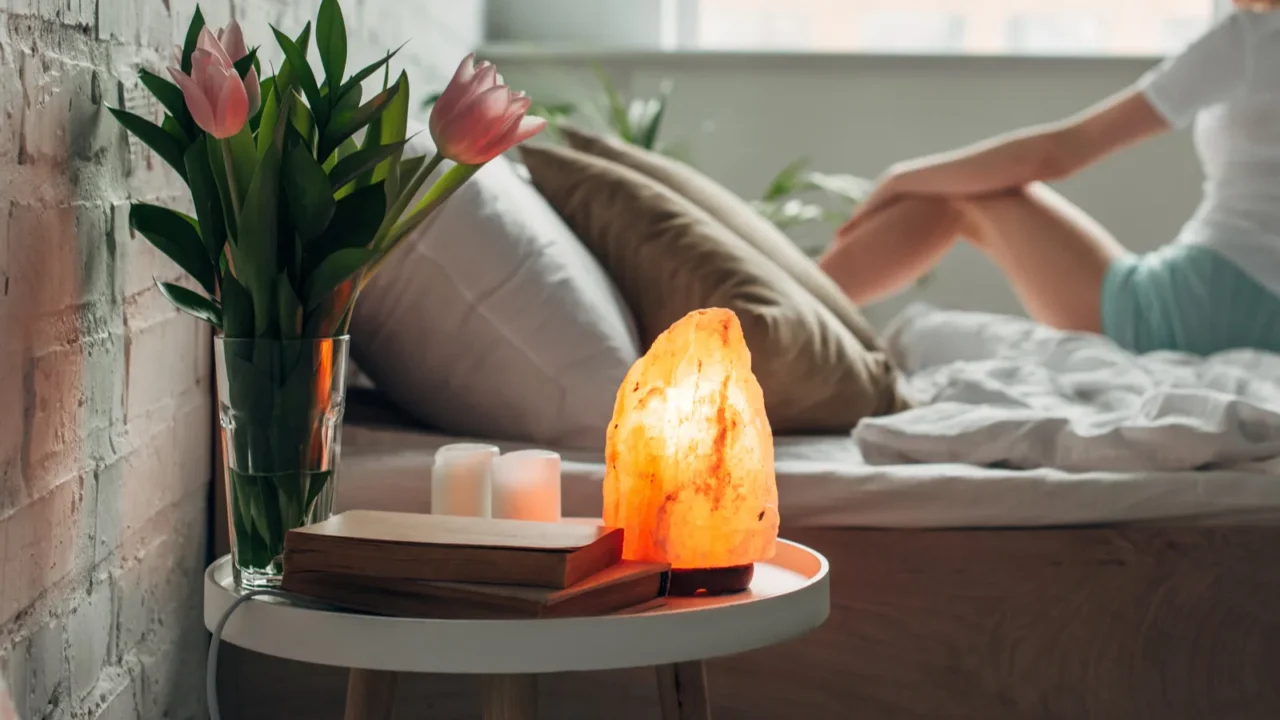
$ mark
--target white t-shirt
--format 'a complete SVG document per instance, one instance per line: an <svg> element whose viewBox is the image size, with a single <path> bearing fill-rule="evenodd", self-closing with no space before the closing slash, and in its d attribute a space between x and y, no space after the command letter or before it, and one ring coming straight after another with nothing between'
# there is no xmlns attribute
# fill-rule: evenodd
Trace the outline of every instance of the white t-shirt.
<svg viewBox="0 0 1280 720"><path fill-rule="evenodd" d="M1194 143L1205 173L1204 200L1179 235L1178 241L1207 245L1223 254L1273 292L1280 296L1280 11L1263 12L1235 11L1180 53L1148 72L1136 85L1171 126L1182 128L1194 121Z"/></svg>

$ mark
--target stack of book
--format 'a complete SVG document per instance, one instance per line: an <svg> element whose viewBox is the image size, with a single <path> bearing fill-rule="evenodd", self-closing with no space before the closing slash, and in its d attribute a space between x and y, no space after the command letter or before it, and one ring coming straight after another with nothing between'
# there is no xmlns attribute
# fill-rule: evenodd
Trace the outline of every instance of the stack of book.
<svg viewBox="0 0 1280 720"><path fill-rule="evenodd" d="M644 610L661 605L665 601L670 569L668 565L622 561L623 530L588 524L535 522L373 511L347 511L317 524L289 531L285 543L283 589L353 610L404 617L489 619L578 617Z"/></svg>

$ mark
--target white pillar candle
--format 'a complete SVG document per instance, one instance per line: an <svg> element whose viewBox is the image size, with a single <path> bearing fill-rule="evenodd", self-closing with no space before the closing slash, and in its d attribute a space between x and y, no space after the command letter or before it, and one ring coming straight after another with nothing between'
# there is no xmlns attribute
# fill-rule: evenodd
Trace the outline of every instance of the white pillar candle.
<svg viewBox="0 0 1280 720"><path fill-rule="evenodd" d="M431 481L431 514L491 517L491 490L493 461L499 456L499 449L494 445L475 443L456 443L441 447L436 452Z"/></svg>
<svg viewBox="0 0 1280 720"><path fill-rule="evenodd" d="M549 522L558 522L561 518L561 464L559 454L546 450L520 450L503 455L495 460L492 487L492 517Z"/></svg>

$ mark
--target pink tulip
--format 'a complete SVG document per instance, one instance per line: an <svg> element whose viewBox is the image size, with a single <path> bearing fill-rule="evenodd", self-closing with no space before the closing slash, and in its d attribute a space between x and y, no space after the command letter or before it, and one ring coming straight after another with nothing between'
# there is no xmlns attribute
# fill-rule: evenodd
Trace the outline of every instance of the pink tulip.
<svg viewBox="0 0 1280 720"><path fill-rule="evenodd" d="M169 72L182 91L189 111L198 126L218 139L233 137L243 128L249 117L249 97L244 83L236 71L232 60L216 36L206 27L201 32L191 59L191 75L186 75L178 68L169 67Z"/></svg>
<svg viewBox="0 0 1280 720"><path fill-rule="evenodd" d="M532 101L525 95L507 87L493 65L486 62L474 65L474 55L468 55L461 63L452 79L433 107L429 125L431 134L441 155L462 165L481 165L541 131L546 125L545 119L525 116Z"/></svg>
<svg viewBox="0 0 1280 720"><path fill-rule="evenodd" d="M249 55L242 30L237 21L232 20L224 29L218 31L216 36L226 53L234 63ZM260 84L256 70L251 68L244 78L245 87L249 102L248 116L252 117L257 113L260 107Z"/></svg>

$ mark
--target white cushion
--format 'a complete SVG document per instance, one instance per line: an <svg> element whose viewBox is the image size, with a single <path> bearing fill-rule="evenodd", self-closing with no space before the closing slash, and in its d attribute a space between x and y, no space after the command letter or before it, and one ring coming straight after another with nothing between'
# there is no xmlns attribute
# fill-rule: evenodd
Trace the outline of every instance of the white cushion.
<svg viewBox="0 0 1280 720"><path fill-rule="evenodd" d="M451 433L578 447L602 447L618 387L638 354L634 323L607 274L535 189L517 175L510 161L500 156L481 170L397 250L360 295L352 321L352 354L359 366L392 401L428 425ZM414 138L414 152L433 152L420 138Z"/></svg>

